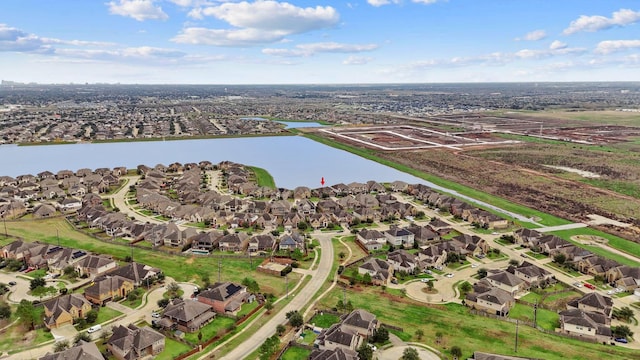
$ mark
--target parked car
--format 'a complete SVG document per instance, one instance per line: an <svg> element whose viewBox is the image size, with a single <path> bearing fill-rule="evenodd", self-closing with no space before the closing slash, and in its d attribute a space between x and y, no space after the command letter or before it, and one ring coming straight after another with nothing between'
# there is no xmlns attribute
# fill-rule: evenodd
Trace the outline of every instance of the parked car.
<svg viewBox="0 0 640 360"><path fill-rule="evenodd" d="M101 330L101 325L95 325L91 327L86 331L89 333L93 333L98 331Z"/></svg>
<svg viewBox="0 0 640 360"><path fill-rule="evenodd" d="M452 273L447 273L445 276L448 278L451 278L455 275Z"/></svg>
<svg viewBox="0 0 640 360"><path fill-rule="evenodd" d="M625 343L625 344L629 342L628 341L626 338L616 338L615 340L616 342Z"/></svg>
<svg viewBox="0 0 640 360"><path fill-rule="evenodd" d="M580 282L576 282L572 284L574 286L579 288L583 286L582 285Z"/></svg>
<svg viewBox="0 0 640 360"><path fill-rule="evenodd" d="M478 266L478 264L473 264L472 263L471 268L477 268Z"/></svg>
<svg viewBox="0 0 640 360"><path fill-rule="evenodd" d="M592 284L588 283L584 283L584 285L587 289L588 288L592 290L594 290L597 288Z"/></svg>
<svg viewBox="0 0 640 360"><path fill-rule="evenodd" d="M154 318L160 318L160 313L154 312L152 314L153 319Z"/></svg>
<svg viewBox="0 0 640 360"><path fill-rule="evenodd" d="M431 280L427 278L423 278L422 277L421 282L426 283L430 281Z"/></svg>
<svg viewBox="0 0 640 360"><path fill-rule="evenodd" d="M11 286L15 286L16 284L16 282L14 281L10 281L8 284Z"/></svg>
<svg viewBox="0 0 640 360"><path fill-rule="evenodd" d="M428 274L432 274L432 271L428 269L426 269L425 268L424 273Z"/></svg>

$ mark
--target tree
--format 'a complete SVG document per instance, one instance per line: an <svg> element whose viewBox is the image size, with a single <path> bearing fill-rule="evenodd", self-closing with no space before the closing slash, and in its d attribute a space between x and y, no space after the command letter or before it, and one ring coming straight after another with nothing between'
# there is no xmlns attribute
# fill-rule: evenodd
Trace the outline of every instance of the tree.
<svg viewBox="0 0 640 360"><path fill-rule="evenodd" d="M86 332L78 332L74 338L73 342L74 344L78 344L80 341L91 342L91 335Z"/></svg>
<svg viewBox="0 0 640 360"><path fill-rule="evenodd" d="M165 308L169 303L169 299L164 298L157 300L157 305L162 308Z"/></svg>
<svg viewBox="0 0 640 360"><path fill-rule="evenodd" d="M408 347L404 349L403 354L400 360L420 360L420 357L417 350L416 349L411 347Z"/></svg>
<svg viewBox="0 0 640 360"><path fill-rule="evenodd" d="M566 256L560 252L553 257L553 261L558 264L561 265L563 265L566 261Z"/></svg>
<svg viewBox="0 0 640 360"><path fill-rule="evenodd" d="M39 287L43 287L46 286L46 281L42 278L35 278L30 281L30 290L32 290L32 291Z"/></svg>
<svg viewBox="0 0 640 360"><path fill-rule="evenodd" d="M500 236L500 239L506 242L508 242L512 244L514 244L516 241L515 237L512 235L505 235L507 234Z"/></svg>
<svg viewBox="0 0 640 360"><path fill-rule="evenodd" d="M374 333L372 337L372 342L379 343L384 343L388 341L389 339L389 333L387 329L383 327L379 327Z"/></svg>
<svg viewBox="0 0 640 360"><path fill-rule="evenodd" d="M87 323L92 324L96 322L98 315L98 311L94 310L90 310L86 315L86 319Z"/></svg>
<svg viewBox="0 0 640 360"><path fill-rule="evenodd" d="M74 277L76 274L75 270L73 266L68 266L63 269L63 271L64 275L68 277Z"/></svg>
<svg viewBox="0 0 640 360"><path fill-rule="evenodd" d="M619 309L614 309L613 312L613 317L624 321L629 322L634 315L634 314L633 310L626 306Z"/></svg>
<svg viewBox="0 0 640 360"><path fill-rule="evenodd" d="M372 279L370 274L368 272L363 275L362 280L363 283L368 285L372 283Z"/></svg>
<svg viewBox="0 0 640 360"><path fill-rule="evenodd" d="M463 294L465 295L472 291L473 289L472 285L469 282L465 281L460 285L460 287L459 288L462 293Z"/></svg>
<svg viewBox="0 0 640 360"><path fill-rule="evenodd" d="M457 346L453 346L450 351L452 356L455 358L453 359L458 359L462 356L462 352L461 348Z"/></svg>
<svg viewBox="0 0 640 360"><path fill-rule="evenodd" d="M60 352L65 350L69 348L70 345L68 341L66 340L55 342L53 350L55 352Z"/></svg>
<svg viewBox="0 0 640 360"><path fill-rule="evenodd" d="M509 264L513 266L515 266L519 265L519 261L516 259L511 259L510 261L509 259Z"/></svg>
<svg viewBox="0 0 640 360"><path fill-rule="evenodd" d="M197 337L198 337L198 341L200 342L202 341L202 337L203 337L202 331L199 331Z"/></svg>
<svg viewBox="0 0 640 360"><path fill-rule="evenodd" d="M618 326L612 326L611 328L612 332L615 337L623 337L621 338L633 337L633 333L628 326L624 325L620 325Z"/></svg>
<svg viewBox="0 0 640 360"><path fill-rule="evenodd" d="M291 311L286 314L286 318L288 319L291 326L295 327L299 327L303 325L304 321L304 320L301 314L296 310L292 311Z"/></svg>
<svg viewBox="0 0 640 360"><path fill-rule="evenodd" d="M211 285L209 274L205 273L204 273L200 275L201 280L203 283L203 288L206 289Z"/></svg>
<svg viewBox="0 0 640 360"><path fill-rule="evenodd" d="M440 344L442 341L443 337L443 333L439 331L438 330L435 334L435 338L436 344Z"/></svg>
<svg viewBox="0 0 640 360"><path fill-rule="evenodd" d="M267 314L270 314L274 306L272 301L271 300L267 300L264 305L264 307L266 310Z"/></svg>
<svg viewBox="0 0 640 360"><path fill-rule="evenodd" d="M0 300L0 319L6 319L10 318L11 314L11 306L7 303L4 301Z"/></svg>
<svg viewBox="0 0 640 360"><path fill-rule="evenodd" d="M34 329L35 323L41 321L40 316L40 312L33 305L30 301L23 299L21 301L16 309L16 314L19 318L19 323L26 327L30 330Z"/></svg>
<svg viewBox="0 0 640 360"><path fill-rule="evenodd" d="M373 349L365 342L363 342L357 351L360 360L372 360L373 356Z"/></svg>
<svg viewBox="0 0 640 360"><path fill-rule="evenodd" d="M167 292L169 297L171 298L175 298L179 297L180 286L175 282L171 282L171 283L167 285Z"/></svg>
<svg viewBox="0 0 640 360"><path fill-rule="evenodd" d="M276 328L276 333L280 336L282 336L286 330L286 327L284 325L280 324L278 324Z"/></svg>
<svg viewBox="0 0 640 360"><path fill-rule="evenodd" d="M246 286L248 290L252 293L259 293L260 289L260 288L257 282L254 280L247 277L245 277L242 282L242 285Z"/></svg>
<svg viewBox="0 0 640 360"><path fill-rule="evenodd" d="M450 252L447 254L446 263L454 263L459 261L459 259L460 259L458 254L454 252Z"/></svg>
<svg viewBox="0 0 640 360"><path fill-rule="evenodd" d="M483 268L480 268L477 273L479 278L481 279L486 277L488 273L487 269Z"/></svg>
<svg viewBox="0 0 640 360"><path fill-rule="evenodd" d="M345 258L346 256L345 252L342 251L338 253L338 256L341 260Z"/></svg>
<svg viewBox="0 0 640 360"><path fill-rule="evenodd" d="M421 340L424 335L424 331L421 329L417 329L415 333L416 338L419 340Z"/></svg>

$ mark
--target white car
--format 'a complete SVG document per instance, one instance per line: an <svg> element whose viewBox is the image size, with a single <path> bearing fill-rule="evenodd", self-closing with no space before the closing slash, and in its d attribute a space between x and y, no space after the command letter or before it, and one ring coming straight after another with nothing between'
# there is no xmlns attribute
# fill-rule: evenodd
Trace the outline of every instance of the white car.
<svg viewBox="0 0 640 360"><path fill-rule="evenodd" d="M156 312L153 312L152 315L153 318L160 318L160 313Z"/></svg>
<svg viewBox="0 0 640 360"><path fill-rule="evenodd" d="M447 278L451 278L455 276L454 275L453 273L449 273L445 275Z"/></svg>
<svg viewBox="0 0 640 360"><path fill-rule="evenodd" d="M421 278L421 282L426 283L430 281L431 280L427 278L423 278L422 280Z"/></svg>
<svg viewBox="0 0 640 360"><path fill-rule="evenodd" d="M372 350L374 353L377 349L377 348L374 344L368 343L367 344Z"/></svg>
<svg viewBox="0 0 640 360"><path fill-rule="evenodd" d="M477 268L478 266L478 264L473 264L472 263L471 268Z"/></svg>

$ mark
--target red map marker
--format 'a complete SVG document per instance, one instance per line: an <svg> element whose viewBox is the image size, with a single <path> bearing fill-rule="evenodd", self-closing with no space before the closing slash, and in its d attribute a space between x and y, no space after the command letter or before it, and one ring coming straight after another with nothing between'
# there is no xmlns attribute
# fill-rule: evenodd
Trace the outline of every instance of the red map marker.
<svg viewBox="0 0 640 360"><path fill-rule="evenodd" d="M324 177L322 177L321 180L321 185L324 186L325 182Z"/></svg>

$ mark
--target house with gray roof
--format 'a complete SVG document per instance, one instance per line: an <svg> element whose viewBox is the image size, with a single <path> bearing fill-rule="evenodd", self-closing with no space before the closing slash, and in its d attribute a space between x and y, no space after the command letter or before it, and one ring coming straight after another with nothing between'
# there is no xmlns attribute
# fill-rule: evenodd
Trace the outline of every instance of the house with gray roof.
<svg viewBox="0 0 640 360"><path fill-rule="evenodd" d="M167 306L163 312L162 317L158 322L158 325L165 328L176 328L185 332L195 332L210 322L215 317L215 313L211 306L198 301L177 299L173 299L173 301Z"/></svg>
<svg viewBox="0 0 640 360"><path fill-rule="evenodd" d="M165 336L154 330L149 327L138 327L133 324L126 326L121 325L113 328L113 333L107 341L107 347L116 359L121 360L128 360L141 359L150 356L154 356L162 352L165 347Z"/></svg>
<svg viewBox="0 0 640 360"><path fill-rule="evenodd" d="M78 344L70 348L54 353L48 353L44 356L38 359L41 360L104 360L103 356L95 343L91 342L86 342L81 340Z"/></svg>

